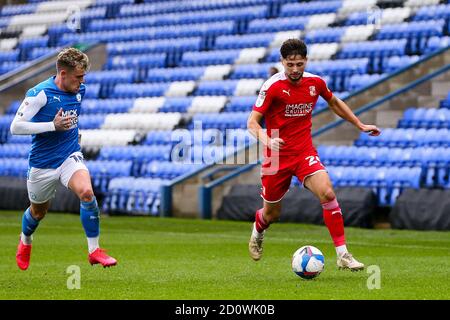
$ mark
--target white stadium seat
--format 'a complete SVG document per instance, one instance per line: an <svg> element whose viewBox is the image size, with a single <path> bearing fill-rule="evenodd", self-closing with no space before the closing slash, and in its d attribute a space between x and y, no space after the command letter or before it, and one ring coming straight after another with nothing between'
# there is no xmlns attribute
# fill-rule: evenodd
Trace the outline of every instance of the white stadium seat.
<svg viewBox="0 0 450 320"><path fill-rule="evenodd" d="M382 11L381 20L381 24L385 25L386 24L394 24L403 22L407 18L411 15L412 11L411 12L411 8L407 7L408 8L392 8L386 9Z"/></svg>
<svg viewBox="0 0 450 320"><path fill-rule="evenodd" d="M224 107L227 101L227 96L199 96L194 98L191 105L188 109L188 113L207 113L211 112L216 113L220 112Z"/></svg>
<svg viewBox="0 0 450 320"><path fill-rule="evenodd" d="M237 96L250 96L255 95L256 97L256 94L259 90L263 84L265 80L263 79L240 79L238 83L235 90L234 95Z"/></svg>
<svg viewBox="0 0 450 320"><path fill-rule="evenodd" d="M31 26L27 26L22 29L22 32L20 36L21 39L28 38L32 38L44 35L47 31L47 26L45 25L35 25Z"/></svg>
<svg viewBox="0 0 450 320"><path fill-rule="evenodd" d="M163 106L165 102L165 98L163 97L157 97L155 98L137 98L134 102L133 106L130 111L132 113L156 113Z"/></svg>
<svg viewBox="0 0 450 320"><path fill-rule="evenodd" d="M10 39L6 39L0 40L0 51L8 51L13 50L16 46L18 42L18 39L16 38L8 38Z"/></svg>
<svg viewBox="0 0 450 320"><path fill-rule="evenodd" d="M322 29L327 27L331 24L335 22L337 17L336 13L330 13L328 14L323 14L313 15L311 16L305 29L307 30L318 29Z"/></svg>
<svg viewBox="0 0 450 320"><path fill-rule="evenodd" d="M108 114L105 118L104 124L102 125L102 129L134 129L143 131L158 130L171 130L180 122L181 118L181 113L154 113L156 114L136 113L131 114Z"/></svg>
<svg viewBox="0 0 450 320"><path fill-rule="evenodd" d="M95 2L94 0L75 0L77 1L71 0L73 1L48 1L39 3L36 9L37 14L38 13L42 12L63 11L67 11L65 10L72 8L70 7L76 8L80 8L78 9L82 10L86 8Z"/></svg>
<svg viewBox="0 0 450 320"><path fill-rule="evenodd" d="M356 12L362 12L367 10L372 7L372 8L376 5L377 1L378 0L367 0L363 1L359 0L344 0L338 14L340 17L349 15L350 14Z"/></svg>
<svg viewBox="0 0 450 320"><path fill-rule="evenodd" d="M295 30L291 31L286 31L278 32L275 36L275 37L270 46L271 47L280 47L285 40L292 39L300 39L301 35L301 31L299 30Z"/></svg>
<svg viewBox="0 0 450 320"><path fill-rule="evenodd" d="M231 65L211 65L206 68L202 77L201 80L223 80L231 71Z"/></svg>
<svg viewBox="0 0 450 320"><path fill-rule="evenodd" d="M309 51L308 53L309 59L314 60L327 60L331 58L337 51L339 47L337 43L326 43L322 44L314 44L309 47Z"/></svg>
<svg viewBox="0 0 450 320"><path fill-rule="evenodd" d="M404 5L407 7L417 7L435 5L437 5L442 1L438 0L407 0Z"/></svg>
<svg viewBox="0 0 450 320"><path fill-rule="evenodd" d="M238 58L235 62L237 64L249 64L256 63L262 58L266 55L266 51L267 49L263 47L258 47L260 48L246 48L242 50L241 50L240 54Z"/></svg>
<svg viewBox="0 0 450 320"><path fill-rule="evenodd" d="M114 146L124 146L132 142L135 138L137 133L136 130L104 130L95 129L91 130L80 130L81 138L81 147L91 147Z"/></svg>
<svg viewBox="0 0 450 320"><path fill-rule="evenodd" d="M375 26L373 25L359 25L357 26L349 26L346 30L342 38L341 37L341 42L351 42L364 41L368 39L373 34L375 30Z"/></svg>
<svg viewBox="0 0 450 320"><path fill-rule="evenodd" d="M196 81L181 81L177 82L172 82L169 87L165 93L166 98L167 97L179 97L186 96L193 91L196 85Z"/></svg>

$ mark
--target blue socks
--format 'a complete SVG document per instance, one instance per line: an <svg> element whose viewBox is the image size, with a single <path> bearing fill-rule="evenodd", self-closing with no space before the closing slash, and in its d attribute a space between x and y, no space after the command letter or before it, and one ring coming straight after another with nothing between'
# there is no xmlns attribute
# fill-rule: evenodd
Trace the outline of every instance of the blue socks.
<svg viewBox="0 0 450 320"><path fill-rule="evenodd" d="M92 201L88 202L81 201L80 206L80 218L87 237L92 238L98 237L99 233L99 211L97 201L94 195Z"/></svg>
<svg viewBox="0 0 450 320"><path fill-rule="evenodd" d="M39 225L39 221L32 217L30 210L30 208L27 208L23 215L22 222L22 232L25 236L30 237L34 232L38 226Z"/></svg>

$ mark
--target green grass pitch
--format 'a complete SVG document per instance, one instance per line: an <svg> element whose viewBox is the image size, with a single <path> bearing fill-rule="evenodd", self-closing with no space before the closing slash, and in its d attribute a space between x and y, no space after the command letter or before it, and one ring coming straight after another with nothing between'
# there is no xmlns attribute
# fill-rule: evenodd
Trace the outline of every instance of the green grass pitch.
<svg viewBox="0 0 450 320"><path fill-rule="evenodd" d="M368 284L377 285L373 277L377 275L366 271L354 272L337 270L334 249L327 230L324 226L281 223L272 225L266 235L263 259L258 262L251 261L247 249L251 226L250 222L210 221L167 218L132 217L102 217L100 243L110 254L118 259L118 266L105 269L98 265L90 266L87 260L87 244L78 215L48 213L35 234L30 268L26 271L19 270L15 262L15 253L21 226L21 212L0 212L0 299L161 299L165 300L188 299L296 300L307 299L450 299L450 284L448 276L450 269L450 232L426 232L395 230L374 230L346 228L348 246L352 253L367 266L376 265L380 271L380 288L369 289ZM296 249L307 244L318 247L325 254L325 271L315 280L302 280L291 271L291 256ZM67 289L69 274L66 269L73 264L80 267L80 289Z"/></svg>

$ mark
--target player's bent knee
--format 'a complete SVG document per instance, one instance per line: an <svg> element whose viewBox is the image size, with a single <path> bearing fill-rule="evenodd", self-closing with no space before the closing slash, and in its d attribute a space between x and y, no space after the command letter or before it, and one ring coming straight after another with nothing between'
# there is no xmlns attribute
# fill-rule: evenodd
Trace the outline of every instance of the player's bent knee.
<svg viewBox="0 0 450 320"><path fill-rule="evenodd" d="M42 220L45 216L47 212L47 209L36 208L32 206L30 210L30 212L33 218L37 220Z"/></svg>
<svg viewBox="0 0 450 320"><path fill-rule="evenodd" d="M81 189L83 190L79 193L79 197L81 201L88 202L92 201L92 200L94 196L93 190L91 188L87 188L85 189Z"/></svg>
<svg viewBox="0 0 450 320"><path fill-rule="evenodd" d="M325 202L329 202L335 199L336 197L335 193L334 192L330 187L323 192L321 196L321 200Z"/></svg>

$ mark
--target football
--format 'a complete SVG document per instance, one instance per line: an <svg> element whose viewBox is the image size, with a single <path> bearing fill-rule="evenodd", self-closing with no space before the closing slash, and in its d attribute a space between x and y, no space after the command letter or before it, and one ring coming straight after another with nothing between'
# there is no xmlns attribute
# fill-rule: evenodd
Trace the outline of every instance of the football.
<svg viewBox="0 0 450 320"><path fill-rule="evenodd" d="M323 271L324 267L324 256L320 250L313 246L308 245L300 248L293 254L292 261L292 271L300 277L304 279L312 279L316 277Z"/></svg>

